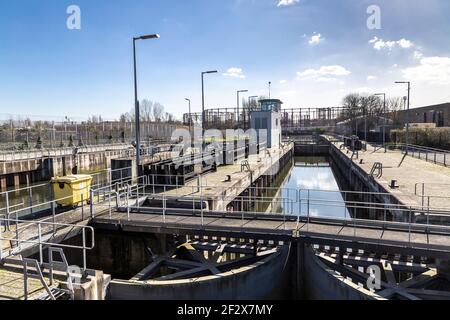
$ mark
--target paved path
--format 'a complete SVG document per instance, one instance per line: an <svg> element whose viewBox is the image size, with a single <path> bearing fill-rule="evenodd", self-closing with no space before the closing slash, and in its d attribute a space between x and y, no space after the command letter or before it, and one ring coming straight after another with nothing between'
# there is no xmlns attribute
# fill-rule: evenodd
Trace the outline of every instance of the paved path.
<svg viewBox="0 0 450 320"><path fill-rule="evenodd" d="M20 268L0 267L0 300L4 299L7 300L24 300L24 279L23 270ZM46 293L45 289L41 282L37 279L33 278L28 278L28 290L29 294L28 299L33 300ZM47 283L50 281L46 278Z"/></svg>
<svg viewBox="0 0 450 320"><path fill-rule="evenodd" d="M361 168L369 175L375 162L379 162L383 164L383 176L379 179L375 179L378 183L395 196L402 202L407 205L422 206L421 185L417 186L418 195L415 195L416 184L420 184L425 183L426 189L424 194L434 196L430 198L430 206L433 207L446 209L450 208L450 168L439 165L412 157L406 156L399 150L389 150L385 153L384 149L375 150L374 146L368 145L368 151L359 151L359 159L354 160L355 165ZM391 180L396 180L400 188L392 190L389 186ZM350 159L352 155L352 152L347 153L343 150L341 150ZM333 143L338 149L342 143ZM363 164L358 163L361 158L363 160Z"/></svg>

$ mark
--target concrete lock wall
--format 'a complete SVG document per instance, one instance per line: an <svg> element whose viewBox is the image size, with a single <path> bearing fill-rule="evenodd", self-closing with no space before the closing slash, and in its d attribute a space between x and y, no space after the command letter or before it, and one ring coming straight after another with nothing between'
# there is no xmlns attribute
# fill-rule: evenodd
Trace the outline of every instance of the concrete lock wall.
<svg viewBox="0 0 450 320"><path fill-rule="evenodd" d="M330 269L316 256L311 248L305 248L304 253L304 279L305 293L308 299L315 300L371 300L372 298L366 291L354 284L340 276L334 271Z"/></svg>
<svg viewBox="0 0 450 320"><path fill-rule="evenodd" d="M392 208L396 205L403 206L402 202L395 196L395 190L387 190L372 177L365 172L358 166L354 164L352 160L347 157L335 146L331 144L330 151L330 156L332 160L333 171L338 175L338 181L340 181L342 191L343 190L349 190L373 193L381 193L377 195L373 194L367 194L360 197L359 201L384 203L386 204L393 205ZM407 215L403 215L401 210L388 210L388 214L392 216L393 220L399 222L407 222ZM381 210L368 210L369 217L373 219L377 218L377 215L383 214Z"/></svg>
<svg viewBox="0 0 450 320"><path fill-rule="evenodd" d="M287 274L286 270L287 266L287 259L289 251L289 246L284 246L280 251L256 263L221 274L191 279L167 281L150 281L145 282L139 281L111 280L109 291L109 299L120 300L134 299L145 300L218 300L222 299L239 300L270 299L282 298L279 292L279 288L283 283L283 276Z"/></svg>

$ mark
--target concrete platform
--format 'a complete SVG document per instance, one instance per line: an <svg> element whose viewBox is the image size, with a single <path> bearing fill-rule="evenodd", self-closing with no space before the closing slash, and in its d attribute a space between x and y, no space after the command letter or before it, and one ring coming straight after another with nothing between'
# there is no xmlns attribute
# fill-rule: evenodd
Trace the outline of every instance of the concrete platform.
<svg viewBox="0 0 450 320"><path fill-rule="evenodd" d="M368 145L368 151L359 151L359 158L353 160L354 165L360 168L369 175L375 162L379 162L383 164L383 176L376 180L384 189L396 197L402 204L422 207L422 183L425 183L425 194L432 196L430 199L430 207L446 209L450 209L450 168L408 156L405 156L400 150L388 150L380 149L376 150L374 146ZM392 189L389 187L391 180L396 180L400 188ZM340 151L350 159L352 156L352 152L346 153L346 149ZM338 150L342 143L332 143ZM425 198L425 206L428 207L428 200ZM417 184L418 195L415 194L416 184ZM363 164L359 163L362 158Z"/></svg>

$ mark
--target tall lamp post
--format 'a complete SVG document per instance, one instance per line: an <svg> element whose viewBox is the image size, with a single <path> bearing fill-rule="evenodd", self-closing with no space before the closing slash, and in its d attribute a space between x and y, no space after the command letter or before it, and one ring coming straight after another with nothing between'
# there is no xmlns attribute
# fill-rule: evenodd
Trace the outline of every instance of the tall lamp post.
<svg viewBox="0 0 450 320"><path fill-rule="evenodd" d="M205 125L206 120L205 117L205 110L204 99L204 76L205 74L209 74L218 73L217 69L212 71L206 71L201 73L202 91L202 153L203 155L203 150L205 145L204 141Z"/></svg>
<svg viewBox="0 0 450 320"><path fill-rule="evenodd" d="M238 90L237 93L237 124L239 127L240 115L239 111L240 103L240 93L245 93L249 91L247 90ZM245 120L245 115L244 118Z"/></svg>
<svg viewBox="0 0 450 320"><path fill-rule="evenodd" d="M269 95L269 99L271 99L271 84L272 84L270 80L268 83Z"/></svg>
<svg viewBox="0 0 450 320"><path fill-rule="evenodd" d="M254 99L258 98L258 96L249 96L248 99L248 104L250 110L250 108L251 100Z"/></svg>
<svg viewBox="0 0 450 320"><path fill-rule="evenodd" d="M409 153L408 151L409 147L409 125L410 127L409 119L410 101L411 82L409 81L397 81L396 84L407 84L408 89L407 102L406 121L406 155L410 154Z"/></svg>
<svg viewBox="0 0 450 320"><path fill-rule="evenodd" d="M157 34L153 34L149 35L146 35L138 37L133 37L133 49L134 71L134 83L135 105L135 115L136 149L136 172L138 178L140 175L140 110L138 98L137 87L137 83L136 50L136 40L141 40L156 39L161 37Z"/></svg>
<svg viewBox="0 0 450 320"><path fill-rule="evenodd" d="M383 134L383 147L385 147L386 139L386 128L387 124L386 117L386 94L384 93L376 93L375 96L383 96L383 115L384 119Z"/></svg>
<svg viewBox="0 0 450 320"><path fill-rule="evenodd" d="M193 142L192 127L191 129L192 125L191 110L191 100L187 98L184 99L188 102L188 111L189 109L188 117L189 127L189 131L191 142L191 148L193 148L194 140ZM193 151L194 150L191 150L191 154Z"/></svg>

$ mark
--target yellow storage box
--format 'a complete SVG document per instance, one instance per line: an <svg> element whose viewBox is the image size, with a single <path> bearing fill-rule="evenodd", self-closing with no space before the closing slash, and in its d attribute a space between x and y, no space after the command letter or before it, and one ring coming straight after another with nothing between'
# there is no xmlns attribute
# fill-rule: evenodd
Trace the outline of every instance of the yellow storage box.
<svg viewBox="0 0 450 320"><path fill-rule="evenodd" d="M70 175L68 176L60 177L56 177L52 178L51 182L53 186L54 198L58 205L65 206L75 206L79 204L83 201L90 202L90 188L92 180L92 176L88 175Z"/></svg>

